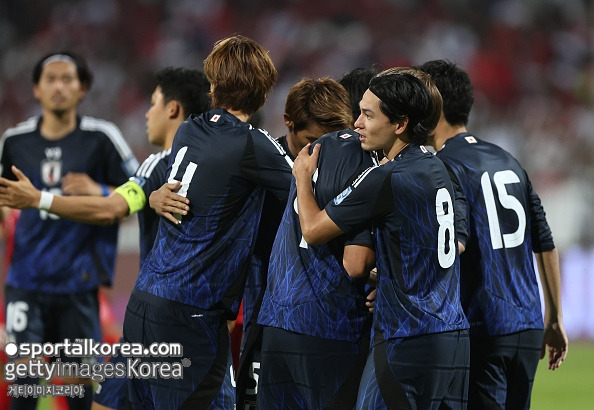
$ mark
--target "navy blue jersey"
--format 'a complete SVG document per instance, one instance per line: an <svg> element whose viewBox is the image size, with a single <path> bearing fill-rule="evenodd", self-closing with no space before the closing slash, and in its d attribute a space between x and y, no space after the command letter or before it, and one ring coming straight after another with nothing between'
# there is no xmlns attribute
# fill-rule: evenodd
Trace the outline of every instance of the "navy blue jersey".
<svg viewBox="0 0 594 410"><path fill-rule="evenodd" d="M265 191L269 191L282 201L286 201L291 173L290 161L281 146L269 135L241 121L223 109L214 109L199 116L193 115L179 127L174 140L168 173L168 182L181 181L182 186L178 193L190 199L190 209L177 226L161 218L155 243L140 271L135 287L154 295L204 309L226 309L229 318L235 318L244 285L248 259L252 252L262 209Z"/></svg>
<svg viewBox="0 0 594 410"><path fill-rule="evenodd" d="M113 275L117 246L118 225L108 226L98 226L74 222L37 209L25 209L20 214L15 233L14 253L7 274L6 284L16 288L53 293L70 293L94 289L101 285L110 285ZM6 131L0 142L1 175L10 179L15 179L10 167L15 164L31 181L36 188L61 195L61 179L68 172L87 173L94 181L114 186L122 185L134 172L139 165L130 148L115 124L90 117L79 118L75 130L59 140L48 140L42 137L39 130L40 118L34 117Z"/></svg>
<svg viewBox="0 0 594 410"><path fill-rule="evenodd" d="M375 327L385 339L407 337L463 329L469 327L460 305L459 281L459 263L455 241L454 194L451 181L444 164L422 146L411 144L402 150L396 158L385 164L366 171L351 185L326 206L327 215L344 231L348 232L365 221L372 220L376 228L376 260L378 272L378 282L374 317Z"/></svg>
<svg viewBox="0 0 594 410"><path fill-rule="evenodd" d="M552 250L554 246L553 238L538 196L534 191L526 172L512 155L496 145L480 140L467 133L462 133L449 140L437 154L456 176L467 199L467 218L469 222L469 236L465 252L461 255L461 285L463 306L471 325L471 335L502 335L528 329L543 329L543 324L538 287L532 253Z"/></svg>
<svg viewBox="0 0 594 410"><path fill-rule="evenodd" d="M148 198L152 192L159 189L167 180L166 176L169 158L172 149L149 155L145 160L130 179L141 187L146 197L146 203L144 208L138 212L140 255L140 265L142 265L148 253L153 246L158 231L159 217L152 208L148 205Z"/></svg>
<svg viewBox="0 0 594 410"><path fill-rule="evenodd" d="M243 302L243 328L245 332L251 324L251 319L254 314L254 309L258 304L266 285L266 279L271 251L274 240L286 203L279 201L272 193L267 193L265 199L254 251L250 261L250 266L245 288ZM291 166L294 158L288 147L285 135L276 139L291 160Z"/></svg>
<svg viewBox="0 0 594 410"><path fill-rule="evenodd" d="M373 246L370 230L364 225L348 235L343 235L321 246L309 246L302 237L297 207L296 186L293 178L287 205L273 245L268 274L267 286L258 320L260 324L277 327L303 334L331 339L355 342L359 340L365 322L370 315L365 305L365 293L362 286L351 280L342 265L344 246L350 244ZM374 165L370 156L361 149L358 134L350 130L328 133L313 144L322 144L317 172L314 176L316 201L322 208L354 180L362 171Z"/></svg>

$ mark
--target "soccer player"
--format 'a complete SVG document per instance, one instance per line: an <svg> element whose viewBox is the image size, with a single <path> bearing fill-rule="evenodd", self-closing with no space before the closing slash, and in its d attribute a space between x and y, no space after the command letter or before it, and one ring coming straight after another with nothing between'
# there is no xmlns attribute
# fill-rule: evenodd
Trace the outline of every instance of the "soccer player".
<svg viewBox="0 0 594 410"><path fill-rule="evenodd" d="M110 196L101 198L85 196L58 196L54 198L49 211L61 217L87 223L104 224L114 223L138 211L140 254L140 266L152 247L158 229L158 216L149 208L147 199L151 192L165 183L168 160L174 136L180 124L188 117L189 113L201 113L210 110L210 99L208 95L210 85L204 74L197 70L167 67L156 74L156 85L151 97L151 104L146 114L147 122L147 133L149 142L161 148L161 152L149 156L138 169L130 180L116 189ZM0 204L16 208L35 208L39 201L41 194L17 168L14 172L18 179L16 182L0 178L0 183L6 187L0 187ZM111 408L124 409L127 394L125 379L117 378L108 378L98 386L93 399L93 409ZM112 358L112 362L126 359L121 356Z"/></svg>
<svg viewBox="0 0 594 410"><path fill-rule="evenodd" d="M329 78L305 78L291 87L286 99L284 119L289 132L278 140L293 160L306 144L317 139L324 134L349 127L352 122L347 92L339 83ZM250 274L244 295L245 331L245 344L237 380L238 406L242 408L247 404L255 405L256 398L255 392L262 390L257 385L257 370L260 366L260 349L262 326L256 323L260 305L267 280L268 267L272 245L282 214L285 209L285 204L271 203L271 195L267 195L265 206L252 261ZM247 383L245 375L246 372L250 374L252 380ZM245 400L241 397L245 390ZM247 387L242 387L245 382Z"/></svg>
<svg viewBox="0 0 594 410"><path fill-rule="evenodd" d="M266 189L273 193L282 201L286 201L291 173L290 160L283 149L272 137L248 124L250 116L261 108L277 78L277 72L267 52L254 40L238 35L218 41L204 63L204 71L211 84L212 103L215 108L199 116L192 116L179 127L173 143L168 182L181 181L180 194L189 200L189 210L174 223L161 219L155 244L142 266L128 305L124 322L124 340L131 342L141 342L146 346L158 342L180 343L188 366L183 368L183 378L169 378L133 379L129 386L131 405L146 408L231 408L235 405L235 395L231 386L222 382L232 369L227 320L236 317L244 286L248 260L252 252ZM141 358L153 362L169 361L179 364L180 358Z"/></svg>
<svg viewBox="0 0 594 410"><path fill-rule="evenodd" d="M469 237L466 250L461 257L461 294L463 307L470 323L471 351L470 387L468 404L470 408L529 408L531 392L539 358L543 358L548 347L548 367L553 370L560 366L567 353L568 341L562 322L559 258L543 208L526 172L513 156L498 146L479 139L467 131L466 127L473 102L473 89L469 76L453 63L443 60L432 60L418 67L429 74L443 96L443 110L440 121L430 140L440 158L457 178L466 197L469 226ZM537 263L544 294L545 316L543 324L538 286L534 270L533 256Z"/></svg>
<svg viewBox="0 0 594 410"><path fill-rule="evenodd" d="M373 222L375 228L377 268L377 295L373 319L372 346L359 388L357 408L414 408L465 407L469 360L468 325L459 301L459 280L452 184L443 163L423 147L433 127L425 121L433 115L436 104L431 98L439 93L430 93L422 81L408 72L374 76L360 103L361 114L355 122L363 150L382 150L390 162L367 170L321 211L315 199L311 182L323 144L315 145L312 155L304 149L296 159L293 170L296 179L299 216L303 236L309 246L322 244L344 233L351 232L363 223Z"/></svg>
<svg viewBox="0 0 594 410"><path fill-rule="evenodd" d="M64 191L75 192L80 181L88 194L93 189L107 196L112 188L125 182L139 165L116 125L104 120L78 115L78 106L91 87L92 75L86 63L81 57L69 52L50 53L39 60L33 70L33 92L41 107L41 114L7 130L0 140L0 176L14 180L13 165L31 177L32 184L43 191L35 209L26 209L21 212L16 229L13 257L6 278L6 323L9 340L18 344L26 342L60 342L66 339L101 339L98 308L98 289L100 285L110 286L113 275L117 245L118 226L95 226L62 219L48 211L54 196ZM87 385L84 398L68 398L71 408L89 408L92 398L90 380L82 379ZM13 399L12 408L35 408L37 398L30 397ZM36 383L35 379L20 379L19 383L29 384ZM62 361L74 362L82 359L61 357Z"/></svg>
<svg viewBox="0 0 594 410"><path fill-rule="evenodd" d="M288 202L273 246L268 275L268 282L258 320L265 327L263 332L261 373L258 397L259 408L352 408L356 401L357 391L369 344L370 313L365 305L366 299L365 284L375 261L371 234L366 225L359 231L336 238L323 246L310 246L303 239L299 224L299 211L296 207L296 188L293 182ZM369 154L361 149L358 134L351 130L346 129L328 134L317 140L324 146L326 155L321 155L315 179L315 193L318 204L324 205L345 188L363 171L375 164Z"/></svg>

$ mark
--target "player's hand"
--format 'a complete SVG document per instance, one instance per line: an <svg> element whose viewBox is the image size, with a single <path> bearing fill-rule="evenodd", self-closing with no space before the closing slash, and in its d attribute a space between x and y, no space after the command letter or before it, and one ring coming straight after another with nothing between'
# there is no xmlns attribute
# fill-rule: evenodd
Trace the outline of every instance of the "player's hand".
<svg viewBox="0 0 594 410"><path fill-rule="evenodd" d="M296 179L304 179L311 180L311 179L317 168L319 153L321 148L321 144L316 144L311 155L309 153L309 149L311 144L307 144L300 152L294 162L293 169L293 174Z"/></svg>
<svg viewBox="0 0 594 410"><path fill-rule="evenodd" d="M12 172L18 180L15 181L0 177L0 206L5 206L18 209L33 208L37 208L41 196L41 192L33 186L31 182L16 166L12 166Z"/></svg>
<svg viewBox="0 0 594 410"><path fill-rule="evenodd" d="M374 312L375 302L377 290L374 287L374 289L370 291L367 295L365 304L371 314Z"/></svg>
<svg viewBox="0 0 594 410"><path fill-rule="evenodd" d="M548 350L548 367L550 370L554 370L558 368L566 357L568 349L568 339L562 323L558 322L559 323L552 323L545 328L542 348L540 358L544 358L547 350Z"/></svg>
<svg viewBox="0 0 594 410"><path fill-rule="evenodd" d="M85 173L68 172L62 179L62 192L66 195L78 195L103 196L103 190L101 185L95 181Z"/></svg>
<svg viewBox="0 0 594 410"><path fill-rule="evenodd" d="M149 205L157 214L162 216L177 225L181 221L173 214L182 215L186 215L189 210L189 201L187 198L176 193L181 187L181 183L178 180L174 183L167 183L165 184L157 190L152 192L149 197Z"/></svg>

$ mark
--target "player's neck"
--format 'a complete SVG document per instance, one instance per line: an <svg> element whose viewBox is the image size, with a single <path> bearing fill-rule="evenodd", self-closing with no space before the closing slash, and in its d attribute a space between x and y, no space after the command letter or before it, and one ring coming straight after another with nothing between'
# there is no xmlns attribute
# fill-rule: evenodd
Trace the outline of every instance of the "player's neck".
<svg viewBox="0 0 594 410"><path fill-rule="evenodd" d="M176 122L169 127L162 146L160 147L163 151L168 150L172 148L174 138L179 127L183 122L183 118L182 120Z"/></svg>
<svg viewBox="0 0 594 410"><path fill-rule="evenodd" d="M250 117L249 115L241 111L231 110L232 109L227 109L228 112L238 118L240 121L248 123L247 122L249 121Z"/></svg>
<svg viewBox="0 0 594 410"><path fill-rule="evenodd" d="M435 130L433 135L434 141L433 145L436 150L439 151L447 141L448 139L452 138L458 134L463 132L467 132L465 125L452 125L450 124L442 118L439 122Z"/></svg>
<svg viewBox="0 0 594 410"><path fill-rule="evenodd" d="M390 160L394 159L400 152L410 144L410 142L406 142L404 141L399 138L397 138L394 144L387 153L384 149L384 156Z"/></svg>
<svg viewBox="0 0 594 410"><path fill-rule="evenodd" d="M76 110L71 110L66 112L60 113L44 110L42 116L42 120L40 126L40 132L43 137L49 140L57 140L62 138L72 132L76 128L77 122L77 114Z"/></svg>

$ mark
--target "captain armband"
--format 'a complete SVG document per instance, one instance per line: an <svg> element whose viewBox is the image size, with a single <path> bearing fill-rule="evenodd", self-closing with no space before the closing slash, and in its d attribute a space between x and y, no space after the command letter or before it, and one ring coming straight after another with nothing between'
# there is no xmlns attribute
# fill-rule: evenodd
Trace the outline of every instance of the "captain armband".
<svg viewBox="0 0 594 410"><path fill-rule="evenodd" d="M143 209L146 203L146 198L145 194L143 190L136 182L128 181L115 189L114 192L117 193L123 197L127 203L129 207L129 213L130 215L139 211Z"/></svg>

